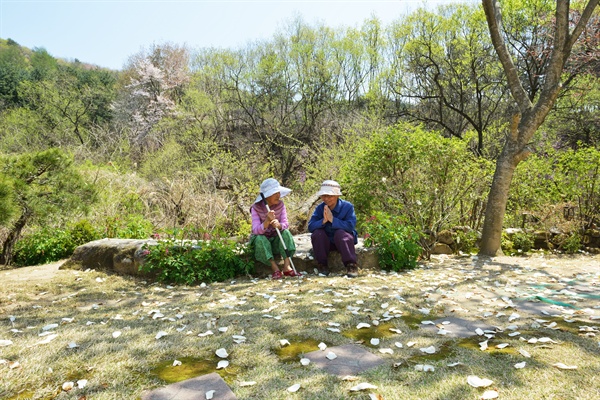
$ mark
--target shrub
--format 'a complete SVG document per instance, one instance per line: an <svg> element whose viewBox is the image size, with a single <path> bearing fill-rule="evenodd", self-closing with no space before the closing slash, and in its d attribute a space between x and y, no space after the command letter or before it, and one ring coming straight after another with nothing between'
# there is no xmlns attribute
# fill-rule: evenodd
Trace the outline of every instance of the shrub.
<svg viewBox="0 0 600 400"><path fill-rule="evenodd" d="M478 248L478 244L479 236L476 230L472 230L466 231L458 230L456 232L456 237L455 241L457 245L457 251L461 251L467 253L477 252Z"/></svg>
<svg viewBox="0 0 600 400"><path fill-rule="evenodd" d="M576 232L572 232L567 236L565 238L561 244L560 247L561 250L568 254L574 254L582 248L582 240L581 235Z"/></svg>
<svg viewBox="0 0 600 400"><path fill-rule="evenodd" d="M16 265L21 266L37 265L55 261L70 257L76 247L98 238L98 234L87 220L77 222L72 228L64 230L58 229L43 229L26 236L16 243L14 261Z"/></svg>
<svg viewBox="0 0 600 400"><path fill-rule="evenodd" d="M534 245L534 235L530 233L520 231L516 231L510 235L505 232L502 233L501 242L501 247L504 253L508 255L513 255L526 253L532 249Z"/></svg>
<svg viewBox="0 0 600 400"><path fill-rule="evenodd" d="M219 282L238 276L250 273L254 265L253 261L247 250L247 245L234 243L224 240L199 241L195 244L191 242L168 240L160 242L156 245L145 245L146 260L139 270L156 274L159 281L183 284L193 284L199 282Z"/></svg>
<svg viewBox="0 0 600 400"><path fill-rule="evenodd" d="M422 250L418 243L419 241L419 235L414 227L405 224L403 218L380 212L377 212L374 216L368 219L364 226L367 233L365 242L367 246L376 246L380 265L384 269L390 269L396 271L416 267L417 260Z"/></svg>

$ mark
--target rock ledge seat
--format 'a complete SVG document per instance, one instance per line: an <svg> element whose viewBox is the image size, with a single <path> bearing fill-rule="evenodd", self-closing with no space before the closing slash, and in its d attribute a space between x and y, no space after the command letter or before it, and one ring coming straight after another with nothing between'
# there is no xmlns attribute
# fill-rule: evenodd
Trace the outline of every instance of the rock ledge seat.
<svg viewBox="0 0 600 400"><path fill-rule="evenodd" d="M157 241L153 239L118 239L106 238L87 243L76 248L69 260L62 264L61 269L93 269L127 275L140 276L147 276L138 269L144 262L144 245L156 245ZM316 264L310 253L311 248L310 233L293 236L296 247L296 253L292 258L294 265L298 271L305 271L313 274ZM363 270L379 270L377 253L374 248L365 247L363 239L359 238L356 248L358 259L359 268ZM345 271L339 252L331 252L328 261L330 270L334 273ZM270 268L256 261L255 266L256 276L263 277L270 274Z"/></svg>

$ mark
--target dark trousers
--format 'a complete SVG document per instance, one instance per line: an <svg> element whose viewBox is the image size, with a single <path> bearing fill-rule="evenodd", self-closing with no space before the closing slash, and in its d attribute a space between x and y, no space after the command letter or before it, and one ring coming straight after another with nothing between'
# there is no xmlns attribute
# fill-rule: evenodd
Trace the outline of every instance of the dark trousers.
<svg viewBox="0 0 600 400"><path fill-rule="evenodd" d="M315 258L319 264L327 266L328 265L327 258L330 251L339 251L342 261L346 266L349 263L357 264L357 258L355 250L353 234L340 229L335 231L333 243L330 240L324 229L317 229L312 233L311 238L312 245Z"/></svg>

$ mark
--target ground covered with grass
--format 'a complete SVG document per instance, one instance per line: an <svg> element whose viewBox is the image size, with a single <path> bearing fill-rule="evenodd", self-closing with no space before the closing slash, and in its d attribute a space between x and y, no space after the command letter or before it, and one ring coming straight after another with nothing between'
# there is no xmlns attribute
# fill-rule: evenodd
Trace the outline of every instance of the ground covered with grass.
<svg viewBox="0 0 600 400"><path fill-rule="evenodd" d="M561 257L538 255L524 257L501 257L489 260L472 257L440 257L424 263L414 270L398 273L363 271L359 278L308 276L277 281L244 277L228 282L190 286L172 286L90 270L84 271L60 270L54 265L0 271L0 399L137 399L145 392L175 381L217 371L239 399L478 399L483 398L518 399L600 399L600 257L594 256ZM330 347L357 343L386 362L355 377L341 378L300 362L304 354L318 350L321 342ZM482 324L491 328L472 332L467 337L455 334L459 320ZM349 391L361 381L377 387L362 391ZM216 356L217 349L225 349L227 357ZM301 389L293 393L287 390L298 383ZM229 361L226 367L217 369L219 361Z"/></svg>

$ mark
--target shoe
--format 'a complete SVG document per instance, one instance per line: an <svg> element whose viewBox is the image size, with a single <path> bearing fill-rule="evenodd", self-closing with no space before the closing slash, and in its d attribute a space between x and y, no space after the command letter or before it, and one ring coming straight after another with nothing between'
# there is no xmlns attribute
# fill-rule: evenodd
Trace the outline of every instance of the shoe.
<svg viewBox="0 0 600 400"><path fill-rule="evenodd" d="M350 263L346 265L347 273L347 277L352 278L358 277L358 269L357 265L353 263Z"/></svg>
<svg viewBox="0 0 600 400"><path fill-rule="evenodd" d="M325 265L319 264L317 267L319 274L321 274L325 276L329 276L330 272L327 265Z"/></svg>
<svg viewBox="0 0 600 400"><path fill-rule="evenodd" d="M283 275L290 277L298 277L303 275L297 272L292 269L289 270L285 271L283 271Z"/></svg>
<svg viewBox="0 0 600 400"><path fill-rule="evenodd" d="M281 271L278 270L278 271L273 272L272 276L271 274L271 279L276 280L285 278Z"/></svg>

